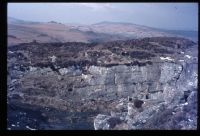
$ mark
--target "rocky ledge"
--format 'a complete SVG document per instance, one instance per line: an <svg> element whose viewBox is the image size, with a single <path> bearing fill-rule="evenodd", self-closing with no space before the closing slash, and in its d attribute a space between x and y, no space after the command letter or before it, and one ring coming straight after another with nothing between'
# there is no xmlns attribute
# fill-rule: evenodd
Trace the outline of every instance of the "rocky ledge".
<svg viewBox="0 0 200 136"><path fill-rule="evenodd" d="M38 114L34 116L29 115L29 120L34 117L30 123L44 124L40 127L33 125L31 129L92 129L98 130L147 129L197 129L197 92L198 48L197 44L187 39L170 37L154 37L134 40L120 41L101 43L37 43L37 42L22 44L8 47L8 123L8 129L30 129L25 125L19 126L19 121L24 122L26 117L20 114L18 117L13 117L13 112L30 114ZM79 122L77 125L67 119L75 117L75 123ZM33 106L37 112L33 112Z"/></svg>

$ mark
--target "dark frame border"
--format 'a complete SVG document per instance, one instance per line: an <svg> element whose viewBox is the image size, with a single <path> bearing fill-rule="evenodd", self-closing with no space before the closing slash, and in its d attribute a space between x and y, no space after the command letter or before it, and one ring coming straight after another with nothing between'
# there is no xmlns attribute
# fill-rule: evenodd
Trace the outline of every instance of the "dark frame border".
<svg viewBox="0 0 200 136"><path fill-rule="evenodd" d="M144 3L153 2L159 2L159 3L162 1L147 1L143 0L139 1L128 1L126 0L122 1L118 0L98 1L84 1L76 0L72 1L54 0L53 1L47 0L35 1L37 0L28 0L30 1L24 0L2 0L0 10L1 19L0 23L1 31L1 35L2 37L0 38L1 42L1 47L0 51L1 51L0 55L2 60L1 61L2 65L0 67L1 74L0 76L2 80L1 79L0 100L1 104L0 109L1 107L0 114L1 120L0 127L0 135L4 130L6 134L10 134L13 133L17 134L21 131L14 131L16 130L8 131L7 128L7 4L10 3L34 3L38 2L43 3L48 3L55 2L55 3L59 2L63 3L68 2L114 2L146 2ZM123 134L127 135L128 134L139 133L143 134L145 133L149 134L150 133L155 134L159 133L164 134L170 134L170 135L175 132L181 134L191 134L196 133L199 129L199 124L200 120L199 115L200 106L200 102L198 100L198 122L197 131L193 130L189 131L184 130L178 131L171 130L166 133L166 131L154 130L148 131L150 130L140 131L118 131L114 133L119 134ZM65 130L67 131L58 131L61 132L80 132L80 134L84 134L86 132L90 135L91 134L101 133L102 131L71 131ZM163 2L171 3L182 2L187 2L191 3L194 2L199 4L197 5L200 5L198 1L197 0L183 1L176 1L164 0ZM40 132L44 132L45 131L40 131L40 130L36 132L32 131L24 131L23 129L23 132L34 133ZM49 133L55 134L58 132L57 130L56 131L52 131ZM107 133L110 134L114 134L112 130ZM198 93L198 98L200 98L200 93ZM198 19L198 27L199 25L199 17ZM199 66L199 58L198 60L198 68ZM198 88L200 87L199 82L198 83ZM200 79L198 75L198 81ZM199 31L199 26L198 28L198 33ZM49 132L49 130L45 132ZM199 11L198 14L199 16Z"/></svg>

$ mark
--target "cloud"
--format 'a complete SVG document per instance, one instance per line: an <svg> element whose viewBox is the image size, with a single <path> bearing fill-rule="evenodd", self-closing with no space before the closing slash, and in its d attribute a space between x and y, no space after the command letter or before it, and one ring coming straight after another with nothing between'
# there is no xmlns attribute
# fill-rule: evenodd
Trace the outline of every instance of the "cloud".
<svg viewBox="0 0 200 136"><path fill-rule="evenodd" d="M76 5L78 5L90 8L93 10L103 10L111 8L113 8L113 6L109 3L76 3Z"/></svg>
<svg viewBox="0 0 200 136"><path fill-rule="evenodd" d="M57 7L57 6L64 7L78 8L81 7L90 9L95 10L104 10L114 8L113 4L109 3L47 3L49 4L45 4L45 5Z"/></svg>

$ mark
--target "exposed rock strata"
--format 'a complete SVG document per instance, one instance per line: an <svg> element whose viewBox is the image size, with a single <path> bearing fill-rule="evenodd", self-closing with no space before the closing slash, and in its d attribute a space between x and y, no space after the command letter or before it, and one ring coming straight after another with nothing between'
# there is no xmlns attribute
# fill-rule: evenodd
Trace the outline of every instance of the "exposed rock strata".
<svg viewBox="0 0 200 136"><path fill-rule="evenodd" d="M173 129L173 124L179 124L178 129L196 129L196 118L195 105L192 109L194 112L190 118L187 114L188 106L192 103L196 105L197 77L197 55L194 55L195 43L185 39L173 38L144 38L146 39L123 41L113 42L102 44L64 43L44 44L30 43L29 45L13 46L8 49L8 103L15 103L13 102L28 104L43 107L49 107L59 110L78 113L92 111L99 114L94 120L94 129L151 129L150 127L157 129ZM170 56L175 60L163 60L159 57L167 57ZM164 121L164 125L151 126L157 120L159 125ZM162 120L163 116L169 116L170 120ZM179 115L183 117L180 122L176 122ZM187 53L191 58L185 57ZM193 121L187 122L188 118ZM189 123L189 125L182 125L180 123L185 124ZM156 118L159 114L160 119ZM185 60L180 62L179 60Z"/></svg>

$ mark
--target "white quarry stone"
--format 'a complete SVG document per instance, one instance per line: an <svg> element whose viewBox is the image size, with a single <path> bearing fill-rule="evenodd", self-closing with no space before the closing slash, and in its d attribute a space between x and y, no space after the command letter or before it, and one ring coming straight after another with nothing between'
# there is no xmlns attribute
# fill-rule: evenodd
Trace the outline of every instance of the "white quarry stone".
<svg viewBox="0 0 200 136"><path fill-rule="evenodd" d="M180 72L182 70L182 66L180 66L178 68Z"/></svg>
<svg viewBox="0 0 200 136"><path fill-rule="evenodd" d="M142 123L146 123L146 120L143 120Z"/></svg>
<svg viewBox="0 0 200 136"><path fill-rule="evenodd" d="M88 77L88 75L82 74L81 76L85 79L89 78Z"/></svg>
<svg viewBox="0 0 200 136"><path fill-rule="evenodd" d="M59 70L60 74L63 75L67 74L69 71L67 68L62 68L60 69Z"/></svg>
<svg viewBox="0 0 200 136"><path fill-rule="evenodd" d="M187 102L183 104L180 104L183 106L188 105L188 102Z"/></svg>
<svg viewBox="0 0 200 136"><path fill-rule="evenodd" d="M194 71L194 76L198 76L199 75L195 72Z"/></svg>
<svg viewBox="0 0 200 136"><path fill-rule="evenodd" d="M101 129L105 130L109 130L110 127L108 123L107 124L107 120L111 117L110 116L99 114L98 114L94 120L94 129L97 130Z"/></svg>
<svg viewBox="0 0 200 136"><path fill-rule="evenodd" d="M13 83L17 82L17 79L14 79L10 81Z"/></svg>
<svg viewBox="0 0 200 136"><path fill-rule="evenodd" d="M51 58L51 62L55 63L53 62L55 62L57 57L53 55L54 56L48 57Z"/></svg>
<svg viewBox="0 0 200 136"><path fill-rule="evenodd" d="M31 72L36 71L38 69L35 67L29 66L31 67L29 67Z"/></svg>
<svg viewBox="0 0 200 136"><path fill-rule="evenodd" d="M126 98L122 98L119 100L119 104L120 103L126 100Z"/></svg>
<svg viewBox="0 0 200 136"><path fill-rule="evenodd" d="M129 102L127 108L128 106L128 116L130 116L134 115L137 111L134 106L134 104Z"/></svg>
<svg viewBox="0 0 200 136"><path fill-rule="evenodd" d="M190 55L186 55L184 56L190 59L192 57Z"/></svg>
<svg viewBox="0 0 200 136"><path fill-rule="evenodd" d="M12 53L11 54L15 52L9 51L8 52L8 53Z"/></svg>
<svg viewBox="0 0 200 136"><path fill-rule="evenodd" d="M188 85L193 86L193 82L189 82Z"/></svg>
<svg viewBox="0 0 200 136"><path fill-rule="evenodd" d="M173 61L175 60L170 57L160 57L161 60L166 60Z"/></svg>
<svg viewBox="0 0 200 136"><path fill-rule="evenodd" d="M105 74L107 72L107 68L95 66L90 66L88 70L89 70L90 73L95 75L98 74Z"/></svg>
<svg viewBox="0 0 200 136"><path fill-rule="evenodd" d="M32 128L31 128L28 126L26 126L27 129L32 130L37 130Z"/></svg>
<svg viewBox="0 0 200 136"><path fill-rule="evenodd" d="M181 54L183 54L185 53L181 51Z"/></svg>
<svg viewBox="0 0 200 136"><path fill-rule="evenodd" d="M188 119L189 122L192 122L194 120Z"/></svg>

